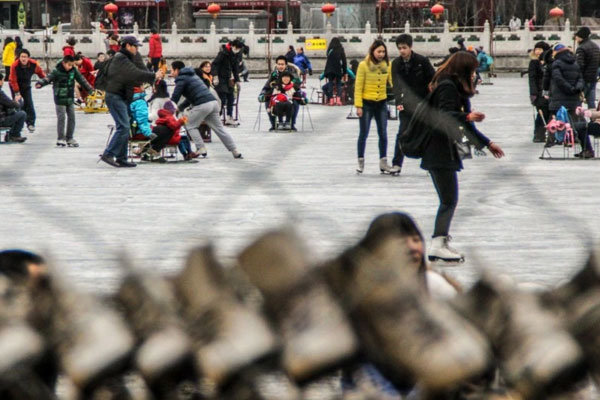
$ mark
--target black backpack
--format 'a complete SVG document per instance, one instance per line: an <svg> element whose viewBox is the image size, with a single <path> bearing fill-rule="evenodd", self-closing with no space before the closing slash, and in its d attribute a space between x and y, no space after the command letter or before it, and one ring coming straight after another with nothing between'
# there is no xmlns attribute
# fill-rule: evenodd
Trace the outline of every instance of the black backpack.
<svg viewBox="0 0 600 400"><path fill-rule="evenodd" d="M95 81L95 89L105 91L108 83L108 72L114 56L104 62L104 63L97 73Z"/></svg>
<svg viewBox="0 0 600 400"><path fill-rule="evenodd" d="M436 90L428 94L424 99L420 101L411 117L410 121L407 127L402 133L399 139L399 145L403 153L406 157L418 159L422 157L425 149L431 137L431 131L436 128L433 126L436 122L438 113L431 104L431 100ZM452 84L447 81L442 81L438 87L444 84Z"/></svg>

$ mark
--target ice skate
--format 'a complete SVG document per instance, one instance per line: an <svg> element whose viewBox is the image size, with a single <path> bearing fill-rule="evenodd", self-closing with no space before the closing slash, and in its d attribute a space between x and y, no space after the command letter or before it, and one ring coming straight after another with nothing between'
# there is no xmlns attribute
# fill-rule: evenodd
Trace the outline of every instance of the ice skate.
<svg viewBox="0 0 600 400"><path fill-rule="evenodd" d="M465 262L465 255L448 245L451 238L450 236L439 236L433 238L431 248L430 248L428 257L429 261L459 262Z"/></svg>
<svg viewBox="0 0 600 400"><path fill-rule="evenodd" d="M282 340L282 351L281 362L284 369L292 379L298 382L304 382L343 365L356 355L358 343L353 331L343 312L327 287L309 267L304 246L293 232L285 229L265 234L244 250L239 257L239 264L250 280L262 293L264 297L267 314L277 327Z"/></svg>
<svg viewBox="0 0 600 400"><path fill-rule="evenodd" d="M336 261L326 266L328 280L346 310L352 318L366 355L392 383L403 386L410 376L431 392L442 391L487 371L491 358L491 352L486 339L475 327L459 315L445 303L436 302L421 291L413 259L404 245L396 240L383 238L372 249L362 246L356 246L348 251Z"/></svg>
<svg viewBox="0 0 600 400"><path fill-rule="evenodd" d="M68 139L66 143L68 147L79 147L79 144L75 139L71 138L72 139Z"/></svg>
<svg viewBox="0 0 600 400"><path fill-rule="evenodd" d="M234 149L233 151L232 149L232 152L233 158L238 159L243 159L243 158L242 154L238 151Z"/></svg>
<svg viewBox="0 0 600 400"><path fill-rule="evenodd" d="M56 143L56 146L59 147L66 147L67 145L67 144L66 140L62 139L58 139Z"/></svg>
<svg viewBox="0 0 600 400"><path fill-rule="evenodd" d="M358 160L358 166L356 170L356 171L358 174L362 174L364 170L364 164L365 162L364 157L359 157Z"/></svg>
<svg viewBox="0 0 600 400"><path fill-rule="evenodd" d="M392 170L393 172L392 167L389 166L387 162L387 158L385 157L384 157L380 159L379 166L381 174L386 174L393 175Z"/></svg>
<svg viewBox="0 0 600 400"><path fill-rule="evenodd" d="M264 318L252 309L237 300L233 290L227 282L224 272L225 268L217 261L211 246L194 249L190 254L184 269L174 282L180 306L192 337L195 359L201 370L204 378L217 387L224 385L228 380L261 359L275 352L277 348L277 341Z"/></svg>
<svg viewBox="0 0 600 400"><path fill-rule="evenodd" d="M390 169L390 174L393 175L400 175L402 169L401 167L397 165L393 165Z"/></svg>
<svg viewBox="0 0 600 400"><path fill-rule="evenodd" d="M225 125L228 126L236 127L240 125L236 120L234 120L232 116L227 116L226 118Z"/></svg>
<svg viewBox="0 0 600 400"><path fill-rule="evenodd" d="M568 390L586 376L586 369L582 349L566 330L561 320L549 311L542 308L536 296L532 293L517 290L512 283L501 277L485 274L468 293L457 298L453 303L460 312L482 330L490 340L504 377L508 385L516 390L525 399L541 399Z"/></svg>
<svg viewBox="0 0 600 400"><path fill-rule="evenodd" d="M203 143L202 145L198 146L197 144L196 148L197 146L197 153L201 156L199 157L206 158L207 156L207 152L206 148Z"/></svg>

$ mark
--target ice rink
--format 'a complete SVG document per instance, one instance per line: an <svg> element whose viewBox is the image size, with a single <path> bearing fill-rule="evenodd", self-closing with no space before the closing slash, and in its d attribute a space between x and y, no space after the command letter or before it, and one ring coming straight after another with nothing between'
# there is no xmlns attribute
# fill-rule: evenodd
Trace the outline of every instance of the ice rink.
<svg viewBox="0 0 600 400"><path fill-rule="evenodd" d="M392 211L406 211L415 218L428 239L431 235L438 201L432 182L417 160L407 159L400 177L382 176L378 169L377 138L374 122L367 146L365 174L355 174L358 121L346 119L350 107L308 106L315 130L311 132L307 112L304 116L304 130L296 133L268 132L268 122L263 108L260 131L253 130L259 106L256 99L265 79L254 76L249 83L242 83L240 104L241 126L229 129L245 159L236 161L215 136L208 146L209 157L197 163L145 164L133 169L116 169L96 161L106 144L110 114L77 114L76 138L81 148L56 148L56 116L50 86L33 92L38 116L37 128L24 145L0 145L0 248L24 248L51 255L59 268L84 289L105 292L115 287L121 274L116 263L117 254L125 249L139 266L158 273L178 271L189 247L212 241L224 261L228 262L261 231L288 223L298 229L308 244L315 261L333 256L360 238L375 215ZM488 116L479 128L502 147L508 156L498 161L490 155L465 161L465 170L460 173L460 200L451 231L455 247L468 253L466 263L443 268L466 285L474 281L480 267L493 268L515 277L516 281L553 285L565 279L584 264L590 246L600 240L600 164L597 160L567 161L538 160L543 145L532 143L533 110L529 103L527 79L512 75L499 76L491 86L482 86L473 101L474 107ZM388 121L388 154L391 161L398 121ZM320 82L312 78L306 88L309 97ZM297 122L302 128L302 111Z"/></svg>

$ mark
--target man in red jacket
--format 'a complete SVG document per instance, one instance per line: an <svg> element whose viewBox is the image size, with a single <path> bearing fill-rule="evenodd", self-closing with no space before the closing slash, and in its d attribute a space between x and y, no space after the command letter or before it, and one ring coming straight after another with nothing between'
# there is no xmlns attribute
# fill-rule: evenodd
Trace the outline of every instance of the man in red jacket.
<svg viewBox="0 0 600 400"><path fill-rule="evenodd" d="M11 65L9 81L14 94L15 101L19 102L23 102L22 110L27 113L27 118L26 122L29 132L33 133L35 130L36 114L32 98L31 81L32 76L35 74L42 80L46 75L38 62L30 58L30 52L26 49L22 49L18 59Z"/></svg>
<svg viewBox="0 0 600 400"><path fill-rule="evenodd" d="M157 29L153 28L151 31L151 35L149 41L149 52L148 56L151 60L154 72L158 71L159 62L162 57L162 44L161 37L158 33Z"/></svg>

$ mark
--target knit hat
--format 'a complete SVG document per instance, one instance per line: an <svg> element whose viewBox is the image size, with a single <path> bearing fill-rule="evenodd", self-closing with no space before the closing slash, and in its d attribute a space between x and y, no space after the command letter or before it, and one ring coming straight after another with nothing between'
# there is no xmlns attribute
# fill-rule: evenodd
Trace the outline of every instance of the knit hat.
<svg viewBox="0 0 600 400"><path fill-rule="evenodd" d="M535 44L534 49L539 48L543 49L544 52L550 48L550 45L544 41L540 41Z"/></svg>
<svg viewBox="0 0 600 400"><path fill-rule="evenodd" d="M585 27L581 27L576 33L575 36L576 36L582 39L586 39L590 37L591 32L589 28L584 26Z"/></svg>
<svg viewBox="0 0 600 400"><path fill-rule="evenodd" d="M168 101L164 104L163 109L173 114L175 113L176 109L175 105L172 101Z"/></svg>
<svg viewBox="0 0 600 400"><path fill-rule="evenodd" d="M564 44L558 43L552 47L552 50L555 52L559 52L567 48L566 47Z"/></svg>

